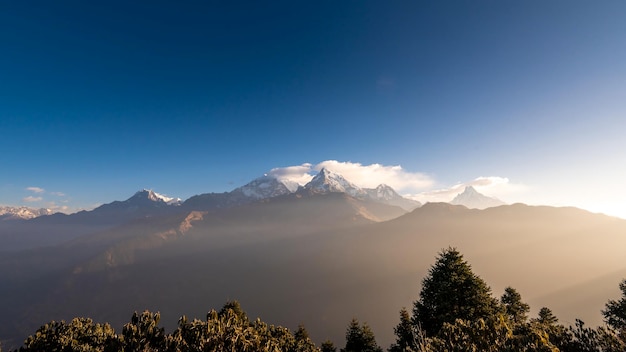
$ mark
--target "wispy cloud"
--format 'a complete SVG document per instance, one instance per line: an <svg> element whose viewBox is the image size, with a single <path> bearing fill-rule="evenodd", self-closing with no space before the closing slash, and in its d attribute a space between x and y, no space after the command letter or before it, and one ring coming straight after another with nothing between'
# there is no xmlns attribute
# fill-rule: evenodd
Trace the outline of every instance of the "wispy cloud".
<svg viewBox="0 0 626 352"><path fill-rule="evenodd" d="M31 192L38 193L42 193L46 191L43 188L31 186L32 187L28 187L25 189Z"/></svg>
<svg viewBox="0 0 626 352"><path fill-rule="evenodd" d="M67 195L62 192L49 192L49 194L54 195L59 197L63 197Z"/></svg>
<svg viewBox="0 0 626 352"><path fill-rule="evenodd" d="M38 202L43 200L43 198L42 197L38 197L28 196L22 199L25 202Z"/></svg>
<svg viewBox="0 0 626 352"><path fill-rule="evenodd" d="M348 162L342 162L335 160L326 160L314 165L310 163L305 163L300 165L276 168L272 169L268 174L279 179L286 179L297 182L303 185L310 181L314 174L323 168L326 168L343 176L351 182L361 187L368 188L373 188L383 183L388 185L401 192L414 192L430 188L434 185L434 180L426 174L404 170L400 165L391 166L379 164L364 165L360 163Z"/></svg>

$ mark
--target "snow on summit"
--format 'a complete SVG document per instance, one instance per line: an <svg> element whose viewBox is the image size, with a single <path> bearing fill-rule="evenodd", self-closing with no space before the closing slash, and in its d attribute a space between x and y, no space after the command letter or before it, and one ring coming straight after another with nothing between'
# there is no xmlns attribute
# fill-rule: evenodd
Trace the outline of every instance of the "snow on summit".
<svg viewBox="0 0 626 352"><path fill-rule="evenodd" d="M265 175L255 179L243 186L237 188L232 192L237 193L241 192L244 196L255 199L262 199L274 197L295 192L299 186L297 183L290 181L282 181L272 176Z"/></svg>
<svg viewBox="0 0 626 352"><path fill-rule="evenodd" d="M166 196L156 192L150 189L144 189L141 191L137 192L133 198L146 198L152 201L156 202L161 201L169 205L180 205L182 201L180 198L175 198Z"/></svg>
<svg viewBox="0 0 626 352"><path fill-rule="evenodd" d="M316 193L339 192L348 194L354 197L362 197L368 195L364 190L348 181L341 175L325 168L322 168L316 176L308 183L303 187L306 189Z"/></svg>

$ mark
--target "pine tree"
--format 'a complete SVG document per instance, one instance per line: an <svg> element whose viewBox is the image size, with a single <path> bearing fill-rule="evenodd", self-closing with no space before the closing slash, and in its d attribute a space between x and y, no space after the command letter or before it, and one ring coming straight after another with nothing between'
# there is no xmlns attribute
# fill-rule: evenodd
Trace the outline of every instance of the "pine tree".
<svg viewBox="0 0 626 352"><path fill-rule="evenodd" d="M320 351L323 352L336 352L337 350L332 341L328 340L325 340L321 345Z"/></svg>
<svg viewBox="0 0 626 352"><path fill-rule="evenodd" d="M478 276L472 272L471 267L463 258L459 251L454 248L449 248L441 252L435 264L430 268L428 276L423 279L419 300L414 303L413 316L413 324L421 326L427 336L435 336L439 331L444 323L454 323L456 319L474 321L481 318L486 319L497 313L499 304L491 295L491 291L488 285Z"/></svg>
<svg viewBox="0 0 626 352"><path fill-rule="evenodd" d="M382 352L382 348L376 343L374 334L366 322L362 325L359 324L358 320L352 318L346 333L346 346L340 352Z"/></svg>
<svg viewBox="0 0 626 352"><path fill-rule="evenodd" d="M400 323L394 328L394 332L396 336L396 342L389 347L389 352L413 351L417 350L416 338L413 325L410 317L408 312L406 308L402 308L400 312Z"/></svg>
<svg viewBox="0 0 626 352"><path fill-rule="evenodd" d="M501 302L504 308L504 312L509 319L514 325L518 325L526 322L527 318L527 314L530 310L530 306L522 301L521 295L512 287L507 287L504 293L501 298Z"/></svg>
<svg viewBox="0 0 626 352"><path fill-rule="evenodd" d="M316 350L315 345L310 338L308 332L305 328L304 325L300 324L294 335L295 342L294 351L297 352L312 351Z"/></svg>

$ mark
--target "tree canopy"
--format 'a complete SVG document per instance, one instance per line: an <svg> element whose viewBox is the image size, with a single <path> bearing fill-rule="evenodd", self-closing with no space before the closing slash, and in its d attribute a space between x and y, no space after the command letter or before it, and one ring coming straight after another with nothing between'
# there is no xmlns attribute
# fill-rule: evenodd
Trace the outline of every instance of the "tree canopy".
<svg viewBox="0 0 626 352"><path fill-rule="evenodd" d="M541 308L536 318L528 319L529 305L524 302L520 293L508 286L499 300L493 298L489 287L480 277L473 273L470 266L456 249L449 248L441 252L422 283L419 299L415 302L412 316L406 308L400 310L400 321L394 329L396 340L389 348L388 352L462 352L469 351L542 352L626 352L626 279L619 284L622 295L621 299L608 301L602 313L607 325L595 328L587 327L581 319L568 328L560 324L550 309L546 307ZM59 351L63 352L86 351L106 352L113 351L178 351L307 352L337 352L334 342L326 340L318 349L302 324L294 332L282 326L270 325L258 319L251 321L236 300L227 303L218 311L212 310L207 313L205 320L180 318L176 329L168 335L160 325L160 314L147 311L140 313L135 312L119 334L107 323L96 323L88 318L75 318L69 322L53 321L42 326L32 335L27 338L19 351ZM370 327L352 318L346 330L344 347L340 352L382 352Z"/></svg>
<svg viewBox="0 0 626 352"><path fill-rule="evenodd" d="M471 267L463 258L460 252L454 248L448 248L440 253L434 265L430 268L428 276L423 279L419 299L414 304L413 314L414 324L418 325L423 329L427 336L435 336L445 323L454 323L456 319L469 320L473 321L493 316L498 311L498 302L492 297L490 288L480 277L473 273Z"/></svg>

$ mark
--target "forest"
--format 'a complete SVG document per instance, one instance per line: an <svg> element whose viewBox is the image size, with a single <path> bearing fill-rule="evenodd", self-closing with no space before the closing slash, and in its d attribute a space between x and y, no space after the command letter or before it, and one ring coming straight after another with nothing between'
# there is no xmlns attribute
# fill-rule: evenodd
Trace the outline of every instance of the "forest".
<svg viewBox="0 0 626 352"><path fill-rule="evenodd" d="M421 290L411 310L402 307L399 313L399 321L394 330L396 341L386 349L390 352L517 351L611 352L626 351L626 279L620 282L621 299L608 300L602 313L605 325L591 328L578 319L574 326L563 326L548 307L542 307L536 317L529 317L530 307L514 287L507 287L501 297L494 297L488 284L472 270L471 266L456 248L450 247L441 251L422 282ZM42 326L24 341L17 351L275 351L304 352L310 351L382 352L369 325L354 318L347 325L343 346L337 346L328 339L318 346L311 340L305 327L301 325L294 331L284 327L271 325L258 319L251 320L237 301L229 301L221 309L208 312L205 320L180 317L177 328L169 334L159 324L161 314L148 311L136 312L118 334L109 323L98 323L89 318L77 317L70 321L52 321Z"/></svg>

